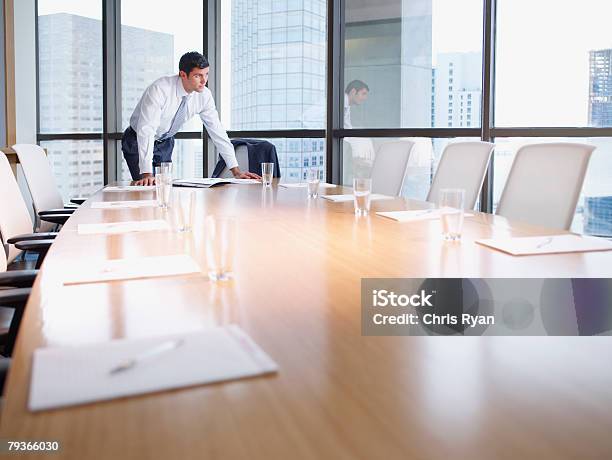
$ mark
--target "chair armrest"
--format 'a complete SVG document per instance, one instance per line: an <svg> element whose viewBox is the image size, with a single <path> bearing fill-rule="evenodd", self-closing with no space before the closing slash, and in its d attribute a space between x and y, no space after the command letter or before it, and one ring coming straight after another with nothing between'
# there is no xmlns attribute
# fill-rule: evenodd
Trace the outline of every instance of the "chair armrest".
<svg viewBox="0 0 612 460"><path fill-rule="evenodd" d="M8 239L5 241L9 244L14 244L21 241L40 240L50 240L54 239L59 234L56 232L42 232L40 233L35 233L18 235Z"/></svg>
<svg viewBox="0 0 612 460"><path fill-rule="evenodd" d="M46 222L48 222L62 225L66 223L66 221L70 218L72 214L50 214L48 215L42 215L41 214L40 219Z"/></svg>
<svg viewBox="0 0 612 460"><path fill-rule="evenodd" d="M30 287L32 286L38 273L38 270L17 270L13 271L9 271L0 273L0 287L13 287L17 288Z"/></svg>
<svg viewBox="0 0 612 460"><path fill-rule="evenodd" d="M83 204L86 200L87 199L70 199L71 203L78 205L79 205Z"/></svg>
<svg viewBox="0 0 612 460"><path fill-rule="evenodd" d="M3 355L7 356L11 356L25 308L31 289L27 288L20 289L13 289L0 291L0 306L12 308L15 310L10 324L9 331Z"/></svg>
<svg viewBox="0 0 612 460"><path fill-rule="evenodd" d="M73 204L65 204L64 207L65 210L76 210L81 205Z"/></svg>
<svg viewBox="0 0 612 460"><path fill-rule="evenodd" d="M71 209L67 209L64 208L60 209L53 209L42 211L41 211L37 214L40 216L58 214L72 214L76 210L75 208Z"/></svg>
<svg viewBox="0 0 612 460"><path fill-rule="evenodd" d="M38 255L35 267L37 270L41 265L47 253L53 242L52 240L30 240L16 243L15 246L17 248L27 252L27 251L37 253Z"/></svg>

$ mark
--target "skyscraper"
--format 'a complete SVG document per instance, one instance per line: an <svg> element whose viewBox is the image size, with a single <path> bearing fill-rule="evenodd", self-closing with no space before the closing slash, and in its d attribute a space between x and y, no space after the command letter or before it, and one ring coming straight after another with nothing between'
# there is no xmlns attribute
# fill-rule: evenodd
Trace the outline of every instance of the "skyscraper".
<svg viewBox="0 0 612 460"><path fill-rule="evenodd" d="M231 15L231 104L232 130L247 130L324 128L325 117L314 121L321 126L313 126L305 121L304 113L324 113L326 88L325 82L326 60L326 1L320 0L277 2L269 0L233 0ZM282 176L288 181L299 181L305 178L306 168L315 167L324 171L324 141L320 139L272 139L278 151Z"/></svg>
<svg viewBox="0 0 612 460"><path fill-rule="evenodd" d="M589 51L589 126L598 127L607 127L612 126L612 49L604 49L600 50Z"/></svg>

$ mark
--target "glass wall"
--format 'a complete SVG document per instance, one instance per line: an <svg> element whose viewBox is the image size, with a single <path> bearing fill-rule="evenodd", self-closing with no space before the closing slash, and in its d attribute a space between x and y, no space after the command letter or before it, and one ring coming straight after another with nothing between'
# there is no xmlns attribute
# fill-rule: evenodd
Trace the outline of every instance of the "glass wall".
<svg viewBox="0 0 612 460"><path fill-rule="evenodd" d="M127 128L132 113L144 91L152 82L163 76L178 75L178 65L180 57L186 52L195 51L206 54L203 50L203 2L199 0L181 0L179 8L168 8L168 2L160 0L121 0L121 49L122 129ZM202 124L199 118L195 117L183 125L181 131L202 131Z"/></svg>
<svg viewBox="0 0 612 460"><path fill-rule="evenodd" d="M572 127L589 126L612 126L612 75L610 71L612 58L612 36L609 25L609 19L612 15L612 2L605 0L586 0L579 2L561 2L553 0L542 0L535 2L527 0L497 0L497 38L495 100L495 121L497 126L533 127L554 126Z"/></svg>
<svg viewBox="0 0 612 460"><path fill-rule="evenodd" d="M447 127L480 127L480 110L482 87L482 0L376 0L365 2L361 0L347 0L345 9L344 76L344 128Z"/></svg>

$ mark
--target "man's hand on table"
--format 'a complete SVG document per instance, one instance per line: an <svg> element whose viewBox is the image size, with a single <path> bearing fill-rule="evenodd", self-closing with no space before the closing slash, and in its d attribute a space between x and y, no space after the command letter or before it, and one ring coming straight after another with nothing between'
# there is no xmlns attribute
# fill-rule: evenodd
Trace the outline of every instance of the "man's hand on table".
<svg viewBox="0 0 612 460"><path fill-rule="evenodd" d="M136 181L132 181L131 185L135 186L139 186L144 185L144 186L155 185L155 178L152 174L148 173L144 173L141 175L141 179Z"/></svg>
<svg viewBox="0 0 612 460"><path fill-rule="evenodd" d="M261 180L261 176L251 172L243 172L237 167L234 168L230 170L234 176L234 178L239 179L252 179Z"/></svg>

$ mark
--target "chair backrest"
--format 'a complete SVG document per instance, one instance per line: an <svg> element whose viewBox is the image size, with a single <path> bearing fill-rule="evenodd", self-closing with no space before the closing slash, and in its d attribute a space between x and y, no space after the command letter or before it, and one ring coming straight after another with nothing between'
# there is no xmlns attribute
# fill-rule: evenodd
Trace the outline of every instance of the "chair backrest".
<svg viewBox="0 0 612 460"><path fill-rule="evenodd" d="M239 169L242 171L249 171L248 150L246 145L240 145L235 148L236 160L237 158ZM219 177L224 178L231 178L234 176L229 169L225 167Z"/></svg>
<svg viewBox="0 0 612 460"><path fill-rule="evenodd" d="M384 143L379 147L374 160L372 168L372 192L388 195L399 196L402 189L410 155L414 143L410 141L404 140Z"/></svg>
<svg viewBox="0 0 612 460"><path fill-rule="evenodd" d="M0 152L0 232L5 241L14 236L27 233L33 232L33 224L27 207L7 158L3 152ZM8 253L8 263L12 262L21 251L10 245Z"/></svg>
<svg viewBox="0 0 612 460"><path fill-rule="evenodd" d="M438 203L439 191L446 188L457 188L465 190L465 209L471 210L475 206L486 172L494 144L487 142L472 141L468 142L456 142L447 145L444 150L429 191L426 201Z"/></svg>
<svg viewBox="0 0 612 460"><path fill-rule="evenodd" d="M590 145L573 143L546 143L526 145L518 150L510 171L497 208L497 214L515 220L548 227L569 230L582 187L591 154L596 147Z"/></svg>
<svg viewBox="0 0 612 460"><path fill-rule="evenodd" d="M64 207L64 203L51 169L46 153L40 146L33 144L17 144L12 146L13 150L16 152L23 170L34 207L35 213L42 211Z"/></svg>

